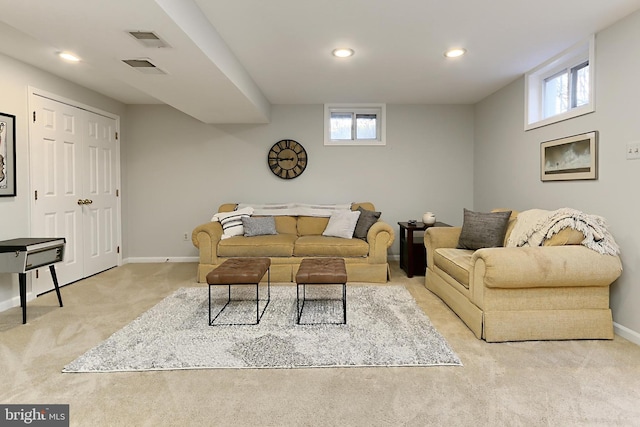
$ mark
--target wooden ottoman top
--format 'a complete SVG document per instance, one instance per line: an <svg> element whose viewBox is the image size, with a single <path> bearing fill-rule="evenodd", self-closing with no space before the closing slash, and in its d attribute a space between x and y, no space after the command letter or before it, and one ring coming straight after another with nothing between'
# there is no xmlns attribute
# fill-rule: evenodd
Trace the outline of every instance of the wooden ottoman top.
<svg viewBox="0 0 640 427"><path fill-rule="evenodd" d="M224 284L258 284L269 268L271 263L270 258L235 258L226 260L218 267L210 272L206 277L207 283L211 285Z"/></svg>
<svg viewBox="0 0 640 427"><path fill-rule="evenodd" d="M296 275L296 284L343 284L347 282L347 276L344 259L342 258L304 258L301 263L298 271Z"/></svg>

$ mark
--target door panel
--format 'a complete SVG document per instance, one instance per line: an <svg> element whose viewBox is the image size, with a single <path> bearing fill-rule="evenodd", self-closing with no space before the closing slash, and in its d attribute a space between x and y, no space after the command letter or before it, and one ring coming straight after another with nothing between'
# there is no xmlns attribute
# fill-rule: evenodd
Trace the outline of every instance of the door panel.
<svg viewBox="0 0 640 427"><path fill-rule="evenodd" d="M84 230L85 254L85 274L88 276L104 270L117 264L117 248L115 243L117 229L116 218L113 214L117 205L115 174L115 163L116 139L115 120L95 114L90 114L87 121L87 133L84 146L85 152L84 163L86 167L85 183L88 185L84 192L91 203L85 206L87 218Z"/></svg>
<svg viewBox="0 0 640 427"><path fill-rule="evenodd" d="M82 213L77 201L81 195L79 190L81 186L77 170L81 160L82 134L77 125L82 111L66 105L35 96L33 107L37 120L31 128L31 159L33 188L37 190L37 200L34 192L33 217L38 219L32 222L32 237L66 237L66 252L64 261L56 265L56 273L61 284L69 283L83 277L82 251L81 230L82 223L79 217ZM32 288L36 293L45 292L53 288L51 276L47 269L39 269L38 278L33 277Z"/></svg>
<svg viewBox="0 0 640 427"><path fill-rule="evenodd" d="M118 201L116 196L117 160L116 120L111 118L44 97L30 94L30 106L35 113L35 120L30 126L32 185L34 196L32 208L32 237L66 237L65 260L55 265L58 279L61 286L118 265ZM32 288L38 295L54 288L48 268L42 268L32 279Z"/></svg>

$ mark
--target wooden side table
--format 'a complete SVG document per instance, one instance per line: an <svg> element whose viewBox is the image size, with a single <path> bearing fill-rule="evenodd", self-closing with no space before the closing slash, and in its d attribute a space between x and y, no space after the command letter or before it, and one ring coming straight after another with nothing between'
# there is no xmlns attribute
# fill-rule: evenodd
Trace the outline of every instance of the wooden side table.
<svg viewBox="0 0 640 427"><path fill-rule="evenodd" d="M423 242L414 242L414 231L425 231L428 227L449 226L449 224L438 222L432 225L427 225L421 222L410 224L407 222L398 222L400 229L400 266L407 274L410 279L415 275L425 275L426 267L426 251Z"/></svg>

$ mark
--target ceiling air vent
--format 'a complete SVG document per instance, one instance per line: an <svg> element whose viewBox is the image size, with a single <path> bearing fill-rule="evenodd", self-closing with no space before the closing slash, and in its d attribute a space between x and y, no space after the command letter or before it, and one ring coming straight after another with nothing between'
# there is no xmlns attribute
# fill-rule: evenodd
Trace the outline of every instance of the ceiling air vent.
<svg viewBox="0 0 640 427"><path fill-rule="evenodd" d="M167 43L158 36L155 32L149 31L128 31L128 33L145 47L150 48L163 48L170 47Z"/></svg>
<svg viewBox="0 0 640 427"><path fill-rule="evenodd" d="M123 62L130 66L134 68L138 71L145 74L167 74L163 70L157 67L147 59L130 59L128 60L123 60Z"/></svg>

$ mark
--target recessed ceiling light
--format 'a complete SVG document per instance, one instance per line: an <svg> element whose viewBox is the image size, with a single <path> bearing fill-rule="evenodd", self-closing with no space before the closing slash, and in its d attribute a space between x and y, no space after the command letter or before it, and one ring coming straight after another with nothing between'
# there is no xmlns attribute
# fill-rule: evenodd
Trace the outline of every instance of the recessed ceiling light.
<svg viewBox="0 0 640 427"><path fill-rule="evenodd" d="M80 61L80 58L79 58L73 54L72 54L68 52L61 52L57 55L63 59L68 60L66 61L76 62Z"/></svg>
<svg viewBox="0 0 640 427"><path fill-rule="evenodd" d="M332 51L332 54L337 57L344 58L349 57L354 55L354 50L349 48L337 48Z"/></svg>
<svg viewBox="0 0 640 427"><path fill-rule="evenodd" d="M466 49L462 48L452 48L454 49L447 50L444 54L445 57L450 58L454 58L459 57L465 54L466 53Z"/></svg>

